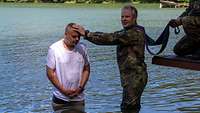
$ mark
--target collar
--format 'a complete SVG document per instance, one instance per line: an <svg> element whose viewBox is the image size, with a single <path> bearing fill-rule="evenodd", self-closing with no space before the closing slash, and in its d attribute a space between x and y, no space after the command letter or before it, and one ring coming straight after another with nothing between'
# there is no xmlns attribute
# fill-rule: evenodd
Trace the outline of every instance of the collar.
<svg viewBox="0 0 200 113"><path fill-rule="evenodd" d="M131 25L123 28L126 30L129 30L130 29L138 26L136 23L135 25Z"/></svg>

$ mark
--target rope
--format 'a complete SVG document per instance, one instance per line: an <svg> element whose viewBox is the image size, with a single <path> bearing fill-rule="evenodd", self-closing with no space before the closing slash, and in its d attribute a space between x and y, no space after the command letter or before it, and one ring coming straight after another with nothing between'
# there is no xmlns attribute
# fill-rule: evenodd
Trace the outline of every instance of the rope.
<svg viewBox="0 0 200 113"><path fill-rule="evenodd" d="M146 48L148 52L152 55L158 55L163 52L167 45L169 37L170 32L169 29L170 28L169 24L167 24L164 30L161 34L156 41L155 41L145 33ZM161 45L161 47L159 51L155 53L150 50L149 46L158 46L156 45ZM179 34L180 32L179 26L178 28L177 26L174 30L175 34Z"/></svg>

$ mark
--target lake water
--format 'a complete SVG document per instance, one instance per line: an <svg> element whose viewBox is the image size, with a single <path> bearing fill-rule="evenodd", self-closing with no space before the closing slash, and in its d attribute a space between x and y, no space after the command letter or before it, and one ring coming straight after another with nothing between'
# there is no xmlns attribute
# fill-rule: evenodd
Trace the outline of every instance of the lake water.
<svg viewBox="0 0 200 113"><path fill-rule="evenodd" d="M35 112L42 113L52 112L51 104L52 90L52 86L46 77L45 68L45 60L48 48L49 45L58 40L63 36L64 28L67 23L76 22L84 26L91 31L99 31L110 32L121 29L120 18L120 8L95 8L83 7L79 8L74 7L68 8L22 8L0 7L0 91L0 113L31 113ZM200 73L197 71L186 70L175 68L165 67L151 64L151 58L153 57L146 52L146 61L148 68L149 78L148 83L142 97L142 106L141 113L200 113ZM118 68L116 62L115 46L98 46L84 40L80 40L88 45L88 49L91 65L91 75L86 90L86 111L90 113L120 112L120 108L122 88L121 89ZM139 19L138 23L145 26L147 34L153 37L157 37L162 31L170 18L176 18L184 9L179 9L139 8ZM173 54L172 51L174 45L181 36L183 36L183 32L177 36L171 31L170 40L166 50L161 54Z"/></svg>

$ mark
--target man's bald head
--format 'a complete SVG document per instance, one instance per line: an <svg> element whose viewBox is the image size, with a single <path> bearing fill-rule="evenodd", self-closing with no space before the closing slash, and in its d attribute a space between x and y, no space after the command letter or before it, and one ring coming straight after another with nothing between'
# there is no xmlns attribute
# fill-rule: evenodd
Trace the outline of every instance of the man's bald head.
<svg viewBox="0 0 200 113"><path fill-rule="evenodd" d="M65 28L65 33L64 40L65 44L69 47L69 46L73 48L79 41L80 39L80 33L78 32L77 31L73 26L77 24L73 23L69 23Z"/></svg>
<svg viewBox="0 0 200 113"><path fill-rule="evenodd" d="M74 28L72 27L77 24L75 23L69 23L65 28L65 33L73 31Z"/></svg>

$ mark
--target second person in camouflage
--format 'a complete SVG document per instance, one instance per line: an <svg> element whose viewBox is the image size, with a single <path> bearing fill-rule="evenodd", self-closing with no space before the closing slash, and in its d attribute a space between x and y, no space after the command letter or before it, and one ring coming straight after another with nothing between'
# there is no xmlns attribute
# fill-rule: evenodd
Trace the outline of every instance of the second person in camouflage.
<svg viewBox="0 0 200 113"><path fill-rule="evenodd" d="M141 96L146 85L148 76L147 73L146 65L144 61L145 57L144 55L145 47L145 32L143 27L138 25L137 22L137 9L131 5L127 5L122 8L121 17L121 21L123 28L122 30L111 33L95 32L91 32L83 30L84 28L80 26L76 28L79 29L80 34L82 34L85 38L87 40L98 45L117 45L117 61L120 72L121 84L123 88L123 96L121 106L121 111L124 113L137 113L139 112L141 107L140 103L141 99Z"/></svg>
<svg viewBox="0 0 200 113"><path fill-rule="evenodd" d="M174 53L179 56L180 56L192 55L194 59L195 58L196 58L200 59L200 0L190 0L189 7L176 19L174 19L170 20L170 23L171 27L176 27L182 25L185 33L185 36L175 45L174 49Z"/></svg>

